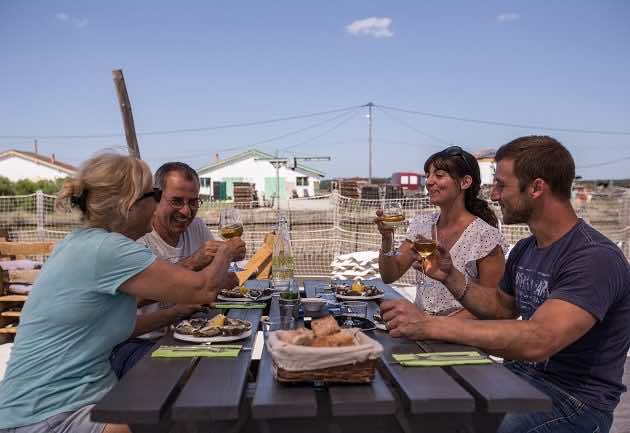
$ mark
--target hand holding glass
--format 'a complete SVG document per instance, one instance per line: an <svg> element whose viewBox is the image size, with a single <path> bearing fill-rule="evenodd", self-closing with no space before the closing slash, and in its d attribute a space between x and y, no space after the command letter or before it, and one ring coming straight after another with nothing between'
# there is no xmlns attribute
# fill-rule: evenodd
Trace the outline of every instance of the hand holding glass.
<svg viewBox="0 0 630 433"><path fill-rule="evenodd" d="M243 233L243 226L240 214L238 210L234 208L225 208L221 210L219 218L219 234L226 240L236 237L241 237ZM233 269L236 272L244 270L240 268L235 264Z"/></svg>
<svg viewBox="0 0 630 433"><path fill-rule="evenodd" d="M401 205L397 201L383 204L382 212L381 223L386 229L391 229L391 245L390 250L384 254L387 256L395 256L399 254L394 245L394 236L396 228L400 226L404 222L405 218Z"/></svg>
<svg viewBox="0 0 630 433"><path fill-rule="evenodd" d="M431 226L430 230L431 239L420 236L419 235L413 243L413 248L421 257L421 262L423 271L424 269L424 260L433 254L437 249L438 243L438 239L437 226L434 222ZM425 282L425 276L424 272L421 272L421 285L424 286Z"/></svg>

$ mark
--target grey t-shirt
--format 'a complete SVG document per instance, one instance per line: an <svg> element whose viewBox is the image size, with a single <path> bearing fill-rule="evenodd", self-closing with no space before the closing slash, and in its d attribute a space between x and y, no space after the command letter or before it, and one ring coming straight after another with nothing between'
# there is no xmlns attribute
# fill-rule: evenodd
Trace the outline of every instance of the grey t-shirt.
<svg viewBox="0 0 630 433"><path fill-rule="evenodd" d="M186 231L180 236L177 246L174 247L165 242L155 230L138 239L137 242L146 246L160 259L175 263L181 260L189 257L200 248L209 240L214 240L212 233L201 219L195 218L188 227ZM145 314L157 311L161 308L157 302L138 309L138 314ZM157 330L139 336L139 338L151 339L160 337L164 334L164 330Z"/></svg>
<svg viewBox="0 0 630 433"><path fill-rule="evenodd" d="M578 306L593 315L598 320L587 333L570 345L543 362L533 363L534 371L541 377L556 385L584 403L599 409L612 412L618 403L621 393L626 391L622 378L626 355L630 347L630 265L618 247L608 239L583 221L579 221L568 233L548 247L538 248L534 236L519 241L509 255L504 275L500 284L501 289L516 298L517 307L524 320L528 320L547 299L559 299Z"/></svg>

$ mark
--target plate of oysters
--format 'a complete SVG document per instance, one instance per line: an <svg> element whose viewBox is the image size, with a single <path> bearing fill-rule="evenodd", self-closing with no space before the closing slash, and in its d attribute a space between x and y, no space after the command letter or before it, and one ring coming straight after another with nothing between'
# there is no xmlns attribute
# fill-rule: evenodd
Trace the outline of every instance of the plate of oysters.
<svg viewBox="0 0 630 433"><path fill-rule="evenodd" d="M351 285L349 284L337 284L333 283L332 287L338 299L345 300L372 300L384 298L384 292L380 289L368 283L363 283L362 281L354 280Z"/></svg>
<svg viewBox="0 0 630 433"><path fill-rule="evenodd" d="M215 342L226 342L239 340L249 337L252 333L252 324L248 321L226 317L221 313L209 319L201 317L183 320L174 327L173 338L183 341L202 343Z"/></svg>
<svg viewBox="0 0 630 433"><path fill-rule="evenodd" d="M231 289L224 289L219 292L217 299L224 301L241 302L264 301L271 299L273 291L269 288L259 289L252 289L242 286Z"/></svg>

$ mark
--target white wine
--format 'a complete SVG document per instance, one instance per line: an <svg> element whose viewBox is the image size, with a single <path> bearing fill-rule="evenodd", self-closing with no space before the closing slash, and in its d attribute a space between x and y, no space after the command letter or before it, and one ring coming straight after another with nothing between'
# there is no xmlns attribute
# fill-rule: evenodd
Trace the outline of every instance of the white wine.
<svg viewBox="0 0 630 433"><path fill-rule="evenodd" d="M383 216L382 219L382 223L384 226L388 228L395 229L399 226L404 222L405 218L404 214L400 214L396 215L391 215Z"/></svg>
<svg viewBox="0 0 630 433"><path fill-rule="evenodd" d="M225 239L229 239L242 236L243 232L243 225L241 224L234 224L226 226L220 228L220 235Z"/></svg>
<svg viewBox="0 0 630 433"><path fill-rule="evenodd" d="M414 241L413 246L414 249L421 257L426 258L433 254L437 248L437 243L434 241Z"/></svg>

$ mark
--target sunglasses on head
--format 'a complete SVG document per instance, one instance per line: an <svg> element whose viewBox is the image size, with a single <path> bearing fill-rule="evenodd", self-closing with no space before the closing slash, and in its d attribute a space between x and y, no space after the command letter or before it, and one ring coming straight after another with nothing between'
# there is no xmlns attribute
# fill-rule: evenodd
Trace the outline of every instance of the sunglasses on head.
<svg viewBox="0 0 630 433"><path fill-rule="evenodd" d="M464 162L471 175L474 173L472 167L466 157L464 152L462 148L458 146L450 146L439 153L448 157L452 157L459 156Z"/></svg>
<svg viewBox="0 0 630 433"><path fill-rule="evenodd" d="M137 203L146 198L153 197L154 200L159 203L161 199L162 194L162 190L158 188L153 188L152 191L147 192L143 194L137 199L135 203Z"/></svg>

